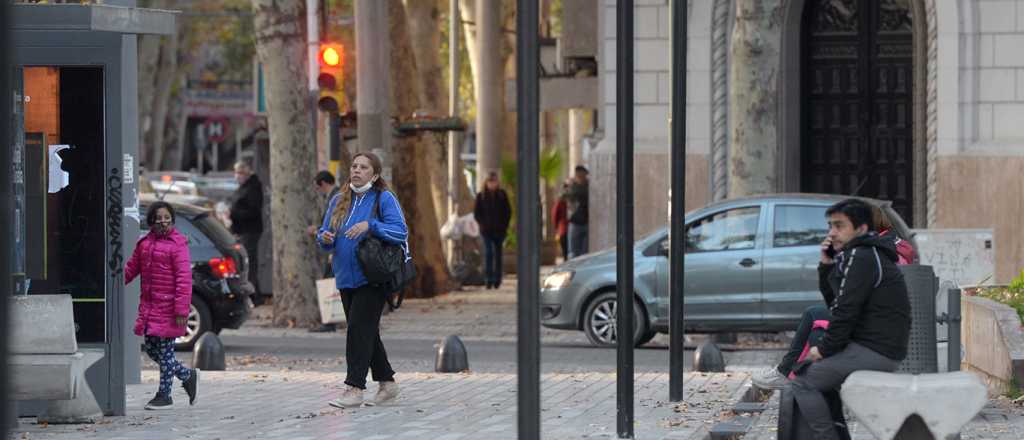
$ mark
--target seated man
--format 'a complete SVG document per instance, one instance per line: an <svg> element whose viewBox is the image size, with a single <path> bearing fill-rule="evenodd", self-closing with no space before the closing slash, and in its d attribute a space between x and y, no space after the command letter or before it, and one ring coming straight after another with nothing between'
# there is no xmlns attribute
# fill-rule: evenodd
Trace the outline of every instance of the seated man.
<svg viewBox="0 0 1024 440"><path fill-rule="evenodd" d="M819 287L831 314L830 323L819 346L810 348L806 358L812 362L803 369L797 368L796 377L785 387L780 408L786 408L794 404L816 438L835 439L839 436L825 393L837 391L848 376L857 370L895 371L906 355L911 321L908 293L902 273L895 265L899 257L893 240L880 238L872 229L872 212L870 206L860 200L847 199L827 209L829 232L821 247L821 263L819 267ZM781 409L779 438L788 438L792 422L781 417Z"/></svg>
<svg viewBox="0 0 1024 440"><path fill-rule="evenodd" d="M793 377L792 370L797 363L803 361L810 347L818 346L831 318L828 308L823 303L808 307L802 315L789 349L778 365L764 368L752 375L752 383L760 389L782 389L788 381ZM890 220L879 207L871 205L873 222L880 239L892 241L898 256L896 265L903 265L912 264L916 259L916 251L910 243L897 235Z"/></svg>

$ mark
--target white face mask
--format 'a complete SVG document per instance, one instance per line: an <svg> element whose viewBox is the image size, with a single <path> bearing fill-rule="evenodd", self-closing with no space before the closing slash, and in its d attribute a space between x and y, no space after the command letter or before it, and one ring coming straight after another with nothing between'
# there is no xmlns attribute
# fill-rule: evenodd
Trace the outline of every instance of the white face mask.
<svg viewBox="0 0 1024 440"><path fill-rule="evenodd" d="M350 189L357 194L362 194L369 190L372 186L376 179L375 175L370 181L363 185L359 187L354 186L351 182L349 185Z"/></svg>

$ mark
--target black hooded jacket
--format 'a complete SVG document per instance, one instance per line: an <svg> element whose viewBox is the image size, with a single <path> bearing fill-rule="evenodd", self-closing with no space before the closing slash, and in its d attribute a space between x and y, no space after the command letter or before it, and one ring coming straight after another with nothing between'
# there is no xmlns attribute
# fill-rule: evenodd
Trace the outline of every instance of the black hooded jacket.
<svg viewBox="0 0 1024 440"><path fill-rule="evenodd" d="M908 292L902 272L896 265L897 257L895 242L891 238L880 237L874 232L855 238L836 255L835 264L819 264L819 288L831 312L832 319L819 348L821 355L827 357L841 351L851 342L856 342L891 359L899 361L906 358L911 320Z"/></svg>
<svg viewBox="0 0 1024 440"><path fill-rule="evenodd" d="M253 174L242 184L235 191L230 209L231 231L236 234L260 234L263 230L262 218L263 214L263 186L257 175Z"/></svg>

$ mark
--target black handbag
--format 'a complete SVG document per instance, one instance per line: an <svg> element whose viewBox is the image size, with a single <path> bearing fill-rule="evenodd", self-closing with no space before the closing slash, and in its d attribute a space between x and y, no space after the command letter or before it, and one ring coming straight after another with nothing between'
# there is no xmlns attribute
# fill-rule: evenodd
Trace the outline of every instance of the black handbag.
<svg viewBox="0 0 1024 440"><path fill-rule="evenodd" d="M417 274L411 257L407 257L402 245L389 242L368 234L357 246L356 254L364 275L369 283L382 289L388 296L388 303L392 309L399 308L405 295L401 293L412 281ZM371 214L371 219L380 218L380 199L382 195L378 190ZM394 293L398 293L397 298L394 298Z"/></svg>

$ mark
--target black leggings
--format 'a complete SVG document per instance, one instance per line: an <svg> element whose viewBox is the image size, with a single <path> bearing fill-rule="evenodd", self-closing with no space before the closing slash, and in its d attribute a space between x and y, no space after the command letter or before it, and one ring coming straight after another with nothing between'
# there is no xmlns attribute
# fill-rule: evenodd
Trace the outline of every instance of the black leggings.
<svg viewBox="0 0 1024 440"><path fill-rule="evenodd" d="M341 289L341 297L348 325L346 337L346 355L347 375L345 383L356 388L365 389L368 370L372 372L373 380L379 382L394 381L394 372L388 360L385 349L380 338L380 320L387 298L385 293L369 285L365 285L354 289Z"/></svg>
<svg viewBox="0 0 1024 440"><path fill-rule="evenodd" d="M788 376L803 350L806 343L810 343L811 346L815 346L821 342L811 337L811 333L814 321L821 320L831 320L831 316L828 308L823 304L809 306L803 313L790 347L777 368L780 373L784 376Z"/></svg>

